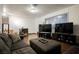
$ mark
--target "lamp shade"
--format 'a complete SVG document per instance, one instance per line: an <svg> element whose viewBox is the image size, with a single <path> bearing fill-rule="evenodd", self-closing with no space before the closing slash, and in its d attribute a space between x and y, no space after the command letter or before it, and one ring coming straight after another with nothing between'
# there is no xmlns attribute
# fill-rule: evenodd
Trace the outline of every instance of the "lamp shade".
<svg viewBox="0 0 79 59"><path fill-rule="evenodd" d="M9 24L9 17L7 16L2 16L2 24Z"/></svg>

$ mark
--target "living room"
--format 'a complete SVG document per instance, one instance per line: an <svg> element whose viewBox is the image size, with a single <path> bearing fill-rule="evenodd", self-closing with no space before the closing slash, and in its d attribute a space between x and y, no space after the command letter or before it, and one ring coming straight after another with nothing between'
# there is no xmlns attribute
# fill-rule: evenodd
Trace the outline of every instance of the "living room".
<svg viewBox="0 0 79 59"><path fill-rule="evenodd" d="M0 34L1 32L0 37L1 41L0 41L3 45L0 45L0 49L1 49L0 53L3 54L78 54L79 52L78 53L79 48L78 46L79 42L79 38L78 38L79 33L78 28L79 30L79 22L78 18L79 19L78 15L79 15L78 11L79 9L79 5L77 4L17 4L19 5L15 4L1 4L0 7ZM64 24L62 23L66 23L71 25L65 26L65 29L63 31L65 30L66 32L66 28L68 30L70 31L66 33L62 33L62 29L58 29L57 31L61 30L59 31L61 32L56 32L56 31L55 27L56 29L56 24ZM50 32L49 30L50 34L44 34L45 35L40 34L41 28L40 30L40 25L42 26L42 25L45 26L44 25L49 28L50 27ZM71 39L69 40L71 41L67 40L65 42L60 39L56 37L58 35L59 35L64 37L65 36L69 36L69 38L65 37L65 38L67 39ZM44 24L50 24L52 25L47 26ZM36 8L32 10L32 9L30 11L30 7L31 8ZM56 38L57 40L54 39L55 36ZM5 44L7 45L5 47L4 43ZM71 52L69 51L72 50ZM44 27L41 27L43 28L44 28ZM47 31L45 32L47 33ZM68 26L68 29L67 28ZM46 28L45 29L46 31ZM5 33L7 34L4 34ZM71 49L72 48L74 49Z"/></svg>

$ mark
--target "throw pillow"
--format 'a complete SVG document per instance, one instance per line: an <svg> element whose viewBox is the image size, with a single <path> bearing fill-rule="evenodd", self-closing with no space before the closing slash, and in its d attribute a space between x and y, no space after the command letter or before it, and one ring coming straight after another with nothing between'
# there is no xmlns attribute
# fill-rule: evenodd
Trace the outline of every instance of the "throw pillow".
<svg viewBox="0 0 79 59"><path fill-rule="evenodd" d="M0 37L0 54L7 54L11 53L10 49Z"/></svg>
<svg viewBox="0 0 79 59"><path fill-rule="evenodd" d="M9 34L9 36L12 40L13 44L14 43L18 41L21 40L19 36L20 35Z"/></svg>
<svg viewBox="0 0 79 59"><path fill-rule="evenodd" d="M8 34L3 33L1 34L0 35L1 39L5 42L8 47L11 48L12 42L12 41L8 35Z"/></svg>

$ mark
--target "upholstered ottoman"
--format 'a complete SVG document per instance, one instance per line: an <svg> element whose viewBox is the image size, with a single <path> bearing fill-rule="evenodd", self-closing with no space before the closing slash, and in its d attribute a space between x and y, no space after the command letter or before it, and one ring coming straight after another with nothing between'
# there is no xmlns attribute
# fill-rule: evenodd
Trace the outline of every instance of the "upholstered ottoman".
<svg viewBox="0 0 79 59"><path fill-rule="evenodd" d="M30 44L32 48L33 49L37 52L35 53L42 54L60 54L61 52L61 47L60 43L53 40L44 39L40 38L38 38L30 40Z"/></svg>

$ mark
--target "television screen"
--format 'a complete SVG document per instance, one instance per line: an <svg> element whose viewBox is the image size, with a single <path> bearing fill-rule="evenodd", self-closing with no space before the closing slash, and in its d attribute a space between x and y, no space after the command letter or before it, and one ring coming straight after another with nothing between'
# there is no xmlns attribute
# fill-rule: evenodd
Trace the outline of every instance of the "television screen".
<svg viewBox="0 0 79 59"><path fill-rule="evenodd" d="M40 24L39 27L39 32L51 32L52 29L51 26L52 28L51 24Z"/></svg>
<svg viewBox="0 0 79 59"><path fill-rule="evenodd" d="M56 24L55 27L55 32L64 33L68 33L72 34L73 32L73 23L59 23L61 24Z"/></svg>

